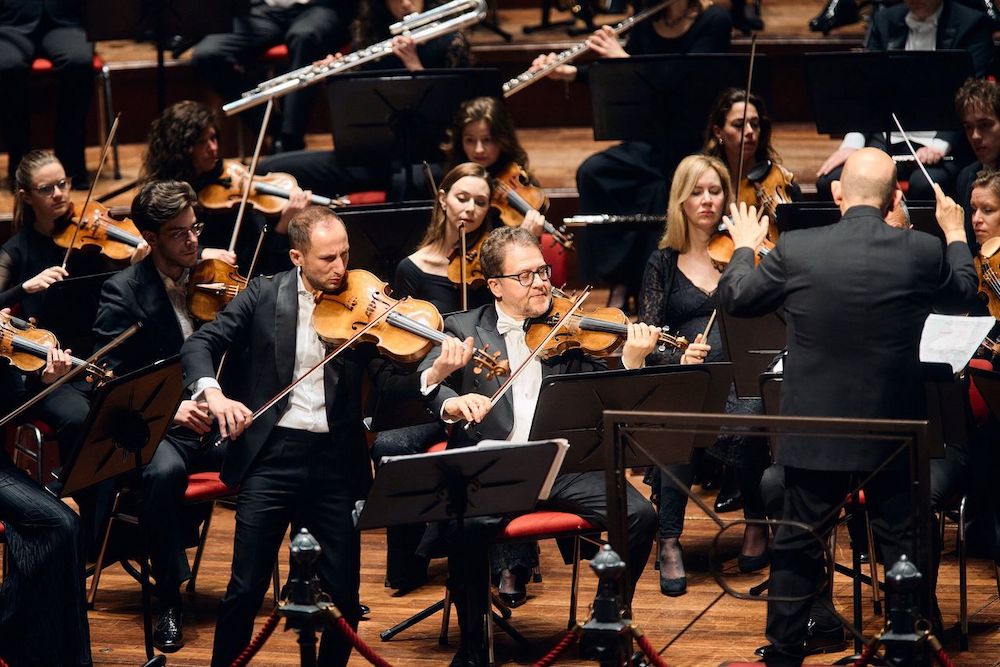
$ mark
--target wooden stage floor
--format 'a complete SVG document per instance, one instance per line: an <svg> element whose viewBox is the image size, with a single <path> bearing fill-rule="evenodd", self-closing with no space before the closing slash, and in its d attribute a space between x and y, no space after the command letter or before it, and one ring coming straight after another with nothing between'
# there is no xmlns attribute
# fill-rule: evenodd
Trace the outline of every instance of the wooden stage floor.
<svg viewBox="0 0 1000 667"><path fill-rule="evenodd" d="M659 649L692 624L664 653L665 662L675 667L714 666L729 660L753 658L753 649L763 643L765 604L723 597L713 605L722 592L707 570L708 552L715 525L689 502L683 539L689 578L689 593L676 599L661 596L652 561L639 583L634 606L637 623ZM385 543L383 530L363 534L361 600L373 609L369 620L362 622L359 635L392 665L445 665L451 659L458 639L458 627L452 626L450 647L438 646L439 614L388 642L380 642L378 633L438 600L443 592L446 562L438 559L431 564L432 582L404 597L393 597L383 586ZM512 622L536 648L527 654L501 632L497 635L498 660L513 664L529 664L546 653L564 634L569 595L570 568L563 564L553 541L541 543L543 582L529 586L529 602L514 611ZM217 606L229 576L234 522L232 509L216 508L196 594L184 593L186 647L168 657L168 665L199 666L209 663ZM95 609L90 615L94 660L97 665L139 665L143 663L138 585L117 564L105 570ZM969 597L971 650L959 653L956 641L945 644L954 664L966 666L1000 665L1000 606L991 562L969 559ZM954 624L958 616L958 571L953 529L949 528L938 590L946 628ZM277 629L253 665L299 665L294 634ZM581 577L579 613L585 617L596 588L596 577L584 566ZM834 596L839 610L850 618L850 580L837 576ZM739 540L736 531L728 531L721 540L727 568L734 572ZM865 630L869 635L881 626L882 618L873 616L868 588L864 586ZM735 588L744 590L764 579L761 575L735 575L730 580ZM846 533L842 529L837 561L849 564ZM830 664L846 654L815 656L808 664ZM268 596L257 619L257 630L273 608ZM571 652L563 664L586 665ZM355 653L350 664L363 666L367 662ZM284 572L287 553L287 541L281 555ZM701 494L709 503L714 492Z"/></svg>

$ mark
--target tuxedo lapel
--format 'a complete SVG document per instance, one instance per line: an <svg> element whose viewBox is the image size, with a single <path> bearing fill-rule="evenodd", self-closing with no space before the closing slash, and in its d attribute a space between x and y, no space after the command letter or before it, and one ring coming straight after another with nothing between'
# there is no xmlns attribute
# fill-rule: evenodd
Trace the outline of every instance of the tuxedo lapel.
<svg viewBox="0 0 1000 667"><path fill-rule="evenodd" d="M275 361L279 382L283 385L288 385L293 380L292 376L294 365L297 337L299 333L297 329L298 299L298 269L292 269L283 276L279 285L277 294L274 338L275 342Z"/></svg>
<svg viewBox="0 0 1000 667"><path fill-rule="evenodd" d="M497 332L497 314L495 306L484 308L482 317L476 325L476 336L484 349L488 351L500 351L502 359L509 359L504 337ZM513 428L513 403L509 390L504 395L491 411L492 416L500 423L505 424L508 431ZM484 373L474 375L473 382L479 392L491 397L508 377L496 378L487 381ZM511 368L511 372L517 369Z"/></svg>
<svg viewBox="0 0 1000 667"><path fill-rule="evenodd" d="M157 351L157 356L169 357L178 353L184 341L182 333L162 279L150 258L139 265L133 287L138 305L144 314L144 323L153 333L160 347Z"/></svg>

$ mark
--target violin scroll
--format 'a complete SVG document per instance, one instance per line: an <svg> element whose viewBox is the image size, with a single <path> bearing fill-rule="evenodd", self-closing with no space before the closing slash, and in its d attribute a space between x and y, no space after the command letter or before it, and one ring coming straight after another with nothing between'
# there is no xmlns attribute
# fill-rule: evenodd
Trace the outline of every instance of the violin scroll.
<svg viewBox="0 0 1000 667"><path fill-rule="evenodd" d="M500 358L502 353L499 349L491 354L489 351L490 344L486 343L482 349L475 349L473 353L473 361L474 365L473 372L478 375L485 374L485 379L489 381L509 375L510 369L509 361Z"/></svg>

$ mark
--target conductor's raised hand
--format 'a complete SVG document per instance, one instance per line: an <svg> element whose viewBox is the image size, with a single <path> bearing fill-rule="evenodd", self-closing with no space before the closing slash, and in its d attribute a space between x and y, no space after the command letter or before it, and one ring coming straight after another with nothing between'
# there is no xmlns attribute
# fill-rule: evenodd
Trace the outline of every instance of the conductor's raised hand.
<svg viewBox="0 0 1000 667"><path fill-rule="evenodd" d="M204 397L207 402L209 410L218 422L221 437L233 439L242 434L251 424L253 420L253 414L246 406L239 402L227 398L219 388L207 388L204 393Z"/></svg>
<svg viewBox="0 0 1000 667"><path fill-rule="evenodd" d="M463 368L468 364L472 357L475 342L471 336L462 341L454 337L449 336L442 341L440 353L430 369L426 377L426 385L430 387L441 383L456 371Z"/></svg>
<svg viewBox="0 0 1000 667"><path fill-rule="evenodd" d="M451 398L445 401L442 407L442 413L445 418L450 421L464 420L473 423L481 423L491 409L491 401L489 397L475 393L471 393Z"/></svg>
<svg viewBox="0 0 1000 667"><path fill-rule="evenodd" d="M936 199L936 219L945 236L947 243L959 241L969 242L965 231L964 214L963 208L943 192L939 184L933 183Z"/></svg>
<svg viewBox="0 0 1000 667"><path fill-rule="evenodd" d="M758 218L759 214L755 206L748 207L744 201L738 204L734 203L730 205L730 216L724 218L724 223L732 238L736 249L745 247L755 250L759 247L766 237L769 228L767 215Z"/></svg>

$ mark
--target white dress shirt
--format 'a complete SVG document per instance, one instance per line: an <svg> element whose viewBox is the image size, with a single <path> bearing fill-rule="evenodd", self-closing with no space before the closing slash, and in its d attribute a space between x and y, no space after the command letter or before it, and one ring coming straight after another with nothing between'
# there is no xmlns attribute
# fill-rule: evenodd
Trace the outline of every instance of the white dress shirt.
<svg viewBox="0 0 1000 667"><path fill-rule="evenodd" d="M189 270L185 269L180 279L176 281L156 269L163 283L183 337L185 341L194 331L194 325L187 308L186 299L187 284L190 274Z"/></svg>

